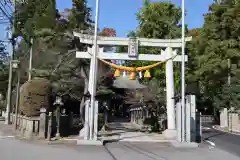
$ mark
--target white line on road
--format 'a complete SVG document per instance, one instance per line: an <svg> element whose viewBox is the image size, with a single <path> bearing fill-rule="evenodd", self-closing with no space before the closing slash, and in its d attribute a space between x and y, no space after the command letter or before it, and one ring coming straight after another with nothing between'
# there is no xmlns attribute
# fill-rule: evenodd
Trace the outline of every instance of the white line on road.
<svg viewBox="0 0 240 160"><path fill-rule="evenodd" d="M210 130L212 128L206 127L202 127L203 130Z"/></svg>
<svg viewBox="0 0 240 160"><path fill-rule="evenodd" d="M216 146L214 142L207 140L203 140L210 145L210 148L214 148Z"/></svg>
<svg viewBox="0 0 240 160"><path fill-rule="evenodd" d="M0 139L13 138L16 136L0 136Z"/></svg>

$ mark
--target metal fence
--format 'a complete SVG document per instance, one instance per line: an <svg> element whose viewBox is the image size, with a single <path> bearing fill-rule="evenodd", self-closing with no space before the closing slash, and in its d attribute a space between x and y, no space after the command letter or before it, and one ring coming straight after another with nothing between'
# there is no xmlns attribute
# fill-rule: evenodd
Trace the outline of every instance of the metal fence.
<svg viewBox="0 0 240 160"><path fill-rule="evenodd" d="M68 115L61 115L60 118L60 124L59 129L60 135L64 137L67 136L74 135L78 135L80 130L82 127L81 121L80 119L80 115L76 114L72 114ZM57 131L57 126L56 117L55 114L52 118L52 135L55 135ZM46 121L47 125L46 126L46 132L48 129L48 122L49 116L47 116Z"/></svg>
<svg viewBox="0 0 240 160"><path fill-rule="evenodd" d="M213 125L215 123L214 116L212 115L201 115L201 124L204 125Z"/></svg>

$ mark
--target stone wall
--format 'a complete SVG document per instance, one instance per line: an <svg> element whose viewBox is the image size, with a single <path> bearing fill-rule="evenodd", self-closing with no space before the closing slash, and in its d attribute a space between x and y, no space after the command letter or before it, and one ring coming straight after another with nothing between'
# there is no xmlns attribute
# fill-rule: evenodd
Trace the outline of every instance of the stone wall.
<svg viewBox="0 0 240 160"><path fill-rule="evenodd" d="M43 139L47 138L49 134L48 133L49 127L51 126L51 134L52 136L56 134L57 128L56 116L53 116L51 125L49 125L48 120L49 122L49 117L50 116L46 115L46 112L42 112L40 116L36 117L29 117L18 115L17 120L17 124L16 126L15 121L16 117L14 113L10 115L10 122L14 127L17 126L17 130L20 134L22 136L27 138L36 137L36 136L41 139ZM79 115L75 115L69 114L71 115L61 115L60 118L60 126L59 130L60 132L60 136L65 137L71 135L78 135L81 127L80 124L80 120Z"/></svg>
<svg viewBox="0 0 240 160"><path fill-rule="evenodd" d="M17 129L20 133L22 136L27 137L29 138L33 136L37 136L39 132L40 121L40 117L29 117L18 115L17 120ZM16 125L15 122L16 116L15 114L11 114L10 117L10 123L14 125L14 126Z"/></svg>

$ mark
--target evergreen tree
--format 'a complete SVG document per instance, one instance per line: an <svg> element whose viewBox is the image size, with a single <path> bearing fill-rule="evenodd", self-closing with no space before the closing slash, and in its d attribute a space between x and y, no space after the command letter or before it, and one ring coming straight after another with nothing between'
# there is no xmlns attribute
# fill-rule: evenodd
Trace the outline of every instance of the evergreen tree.
<svg viewBox="0 0 240 160"><path fill-rule="evenodd" d="M195 71L193 75L198 79L195 80L199 82L200 91L204 100L211 101L215 107L229 107L230 102L233 101L232 107L238 108L239 100L238 94L240 93L240 90L238 89L239 81L238 75L239 69L237 66L240 54L239 53L239 43L240 23L239 19L240 5L240 0L226 0L222 1L214 2L209 8L209 12L205 16L205 21L200 35L195 43L194 55L197 59L195 66ZM232 80L230 88L227 81L229 73L231 73ZM231 62L231 70L229 70L228 63L229 58Z"/></svg>
<svg viewBox="0 0 240 160"><path fill-rule="evenodd" d="M8 53L6 49L6 45L2 42L0 40L0 92L2 96L3 94L3 97L6 97L7 90L8 84L8 79L9 63L9 57Z"/></svg>

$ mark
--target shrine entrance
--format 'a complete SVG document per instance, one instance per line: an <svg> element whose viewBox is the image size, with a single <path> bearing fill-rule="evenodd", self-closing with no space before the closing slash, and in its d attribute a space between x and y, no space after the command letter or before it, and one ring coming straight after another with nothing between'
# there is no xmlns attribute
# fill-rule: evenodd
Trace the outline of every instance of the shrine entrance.
<svg viewBox="0 0 240 160"><path fill-rule="evenodd" d="M98 36L97 45L98 52L97 57L98 60L116 69L115 75L119 78L121 71L125 71L129 72L129 80L135 80L136 73L145 71L145 74L148 74L148 70L164 63L166 63L166 95L167 121L167 125L166 136L176 136L175 106L174 97L174 83L173 62L181 62L182 56L177 54L176 48L180 48L182 45L181 39L169 39L165 40L161 39L134 38L106 37ZM87 108L85 114L85 125L84 140L98 140L98 132L97 128L98 120L97 121L98 114L98 110L97 105L93 109L87 102ZM157 62L152 65L140 67L132 67L120 66L106 60L121 60L136 61L136 60ZM94 46L87 48L87 51L76 51L76 58L91 59L90 68L93 67L93 58ZM138 54L138 49L139 45L143 46L156 47L162 48L160 55L152 54ZM112 53L104 52L102 46L128 46L128 53ZM94 36L74 32L74 36L79 39L80 43L88 44L89 45L93 45ZM191 37L187 37L189 38L185 38L185 41L191 41ZM91 73L92 68L90 71L90 77L94 74L98 73ZM93 128L93 131L89 132L89 128ZM185 60L186 62L188 58L186 55ZM92 83L90 78L89 83ZM88 137L95 137L92 139ZM88 89L91 91L91 88Z"/></svg>

